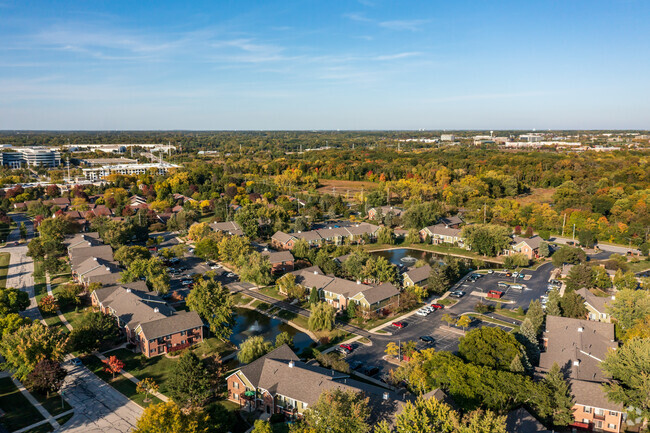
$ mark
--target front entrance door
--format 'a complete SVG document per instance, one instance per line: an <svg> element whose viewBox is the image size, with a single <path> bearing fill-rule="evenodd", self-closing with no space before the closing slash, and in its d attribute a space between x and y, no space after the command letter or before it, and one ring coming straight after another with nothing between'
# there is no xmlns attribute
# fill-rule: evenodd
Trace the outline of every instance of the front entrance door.
<svg viewBox="0 0 650 433"><path fill-rule="evenodd" d="M268 404L266 407L266 413L269 414L271 413L271 408Z"/></svg>

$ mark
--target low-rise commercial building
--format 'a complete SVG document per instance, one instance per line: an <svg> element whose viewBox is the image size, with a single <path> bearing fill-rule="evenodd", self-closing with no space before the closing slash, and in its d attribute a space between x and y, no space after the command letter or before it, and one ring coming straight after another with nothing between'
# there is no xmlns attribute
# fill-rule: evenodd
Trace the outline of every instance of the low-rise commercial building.
<svg viewBox="0 0 650 433"><path fill-rule="evenodd" d="M15 147L8 151L3 151L0 155L3 166L7 166L11 168L30 167L58 167L61 163L60 153L56 150L44 147Z"/></svg>
<svg viewBox="0 0 650 433"><path fill-rule="evenodd" d="M170 163L163 162L161 163L135 164L122 164L88 168L84 168L83 171L85 178L90 181L99 180L104 178L112 174L129 175L137 175L149 173L160 175L164 175L171 169L177 168L180 166Z"/></svg>

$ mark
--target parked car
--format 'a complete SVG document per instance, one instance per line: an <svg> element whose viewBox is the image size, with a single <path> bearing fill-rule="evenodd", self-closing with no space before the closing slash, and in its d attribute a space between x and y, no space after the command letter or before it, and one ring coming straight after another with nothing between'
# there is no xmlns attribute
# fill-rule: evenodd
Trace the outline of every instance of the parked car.
<svg viewBox="0 0 650 433"><path fill-rule="evenodd" d="M210 266L210 269L215 270L220 269L221 267L221 265L217 264L215 264Z"/></svg>
<svg viewBox="0 0 650 433"><path fill-rule="evenodd" d="M420 341L428 343L434 343L435 341L435 339L433 337L429 336L420 336L419 339Z"/></svg>
<svg viewBox="0 0 650 433"><path fill-rule="evenodd" d="M493 274L494 272L494 270L490 269L488 269L487 272L489 274Z"/></svg>
<svg viewBox="0 0 650 433"><path fill-rule="evenodd" d="M84 364L82 362L78 357L77 359L76 357L71 360L72 364L76 366L80 366Z"/></svg>
<svg viewBox="0 0 650 433"><path fill-rule="evenodd" d="M380 370L379 367L372 365L367 365L361 369L360 368L360 372L368 376L373 376L377 374Z"/></svg>
<svg viewBox="0 0 650 433"><path fill-rule="evenodd" d="M363 366L365 364L361 361L354 361L350 362L349 366L351 370L356 370Z"/></svg>
<svg viewBox="0 0 650 433"><path fill-rule="evenodd" d="M428 316L429 313L430 315L430 311L425 310L423 309L419 309L421 310L417 310L415 314L421 316Z"/></svg>
<svg viewBox="0 0 650 433"><path fill-rule="evenodd" d="M338 347L344 348L350 351L351 353L354 350L352 345L348 344L342 344Z"/></svg>
<svg viewBox="0 0 650 433"><path fill-rule="evenodd" d="M344 347L340 346L336 348L336 352L337 351L344 356L345 356L352 352L351 351Z"/></svg>
<svg viewBox="0 0 650 433"><path fill-rule="evenodd" d="M182 279L181 284L185 286L192 284L194 282L191 280L183 280Z"/></svg>
<svg viewBox="0 0 650 433"><path fill-rule="evenodd" d="M463 291L454 291L450 293L450 296L458 298L462 298L465 294L465 292Z"/></svg>
<svg viewBox="0 0 650 433"><path fill-rule="evenodd" d="M500 282L496 285L500 288L507 289L509 285L507 283L503 282Z"/></svg>
<svg viewBox="0 0 650 433"><path fill-rule="evenodd" d="M400 329L405 327L407 324L408 323L401 321L397 321L399 322L393 322L392 325L393 326Z"/></svg>
<svg viewBox="0 0 650 433"><path fill-rule="evenodd" d="M237 277L236 276L234 273L230 272L226 275L229 278Z"/></svg>
<svg viewBox="0 0 650 433"><path fill-rule="evenodd" d="M431 308L433 308L435 310L444 309L444 306L442 304L434 303L435 304L431 304Z"/></svg>

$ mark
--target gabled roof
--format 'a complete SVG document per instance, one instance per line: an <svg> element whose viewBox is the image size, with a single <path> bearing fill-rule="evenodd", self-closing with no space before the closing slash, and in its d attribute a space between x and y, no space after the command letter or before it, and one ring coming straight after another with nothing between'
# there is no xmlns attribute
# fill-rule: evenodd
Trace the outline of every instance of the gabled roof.
<svg viewBox="0 0 650 433"><path fill-rule="evenodd" d="M433 235L445 236L454 237L459 237L461 233L461 229L449 228L442 224L435 224L437 225L427 226L426 229Z"/></svg>
<svg viewBox="0 0 650 433"><path fill-rule="evenodd" d="M236 236L243 236L244 232L237 222L233 221L226 222L214 222L209 225L213 230L218 231L226 232Z"/></svg>
<svg viewBox="0 0 650 433"><path fill-rule="evenodd" d="M108 261L113 261L113 251L110 245L95 245L97 246L80 247L74 248L70 250L71 258L71 269L76 272L76 268L88 258L93 257L101 258Z"/></svg>
<svg viewBox="0 0 650 433"><path fill-rule="evenodd" d="M602 297L594 295L591 291L585 288L583 288L576 291L578 294L584 298L586 303L590 305L593 309L600 313L606 313L608 305L613 299L613 297Z"/></svg>
<svg viewBox="0 0 650 433"><path fill-rule="evenodd" d="M412 268L405 272L404 275L410 277L408 278L416 284L422 281L427 280L430 275L431 271L431 265L426 265L420 267Z"/></svg>
<svg viewBox="0 0 650 433"><path fill-rule="evenodd" d="M543 337L547 342L547 350L541 354L539 366L543 370L548 371L554 363L567 370L570 378L575 379L600 382L606 380L600 368L600 364L607 354L609 350L618 348L618 344L615 340L614 325L610 323L591 321L584 319L577 319L546 315L546 330Z"/></svg>
<svg viewBox="0 0 650 433"><path fill-rule="evenodd" d="M532 236L534 237L529 238L525 238L517 236L514 236L513 241L515 246L516 246L523 243L527 244L531 249L538 249L541 244L544 240L542 238L536 235Z"/></svg>
<svg viewBox="0 0 650 433"><path fill-rule="evenodd" d="M313 406L324 391L338 389L346 391L363 392L370 400L371 412L375 422L381 418L390 418L401 405L403 397L390 390L351 379L349 375L302 362L288 346L284 345L238 370L254 387L263 389L274 395L279 394Z"/></svg>
<svg viewBox="0 0 650 433"><path fill-rule="evenodd" d="M80 233L73 236L66 237L63 241L63 244L67 247L78 244L81 242L92 240L99 240L99 234L96 232L88 232L86 233Z"/></svg>
<svg viewBox="0 0 650 433"><path fill-rule="evenodd" d="M610 401L601 383L595 382L571 379L570 382L571 392L575 398L576 405L577 404L594 407L609 410L613 410L623 412L625 407L622 404Z"/></svg>
<svg viewBox="0 0 650 433"><path fill-rule="evenodd" d="M453 215L455 216L443 217L438 220L440 224L447 226L462 224L463 222L459 215Z"/></svg>
<svg viewBox="0 0 650 433"><path fill-rule="evenodd" d="M263 251L261 255L268 257L270 263L273 264L288 262L293 262L294 258L290 251L281 251L277 252L273 251Z"/></svg>
<svg viewBox="0 0 650 433"><path fill-rule="evenodd" d="M281 244L285 244L289 242L291 240L295 238L291 235L281 231L277 231L272 237L272 239L277 241L281 243Z"/></svg>
<svg viewBox="0 0 650 433"><path fill-rule="evenodd" d="M383 301L399 294L400 292L398 288L389 282L385 282L377 286L371 287L361 292L369 304L374 304Z"/></svg>
<svg viewBox="0 0 650 433"><path fill-rule="evenodd" d="M506 433L551 433L541 423L524 408L520 407L521 408L509 412L506 419Z"/></svg>
<svg viewBox="0 0 650 433"><path fill-rule="evenodd" d="M194 328L202 327L203 323L199 315L193 311L187 312L179 312L170 316L147 322L140 324L140 328L146 340L149 340L173 334L182 331Z"/></svg>
<svg viewBox="0 0 650 433"><path fill-rule="evenodd" d="M145 323L161 319L174 314L175 310L166 304L166 302L156 295L143 291L130 289L119 285L99 289L94 292L98 300L103 306L111 309L121 322L133 330L139 325Z"/></svg>
<svg viewBox="0 0 650 433"><path fill-rule="evenodd" d="M90 257L81 263L76 267L75 272L79 275L85 277L108 274L113 273L119 273L120 269L117 263L100 258L94 257Z"/></svg>

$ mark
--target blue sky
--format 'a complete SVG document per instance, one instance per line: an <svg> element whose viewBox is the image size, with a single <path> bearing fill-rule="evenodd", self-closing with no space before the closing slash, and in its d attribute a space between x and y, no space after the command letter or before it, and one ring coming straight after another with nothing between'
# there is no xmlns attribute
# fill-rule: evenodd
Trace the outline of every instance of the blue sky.
<svg viewBox="0 0 650 433"><path fill-rule="evenodd" d="M117 1L60 1L0 0L0 129L542 129L650 128L650 56L650 2L642 0L395 1L373 0L343 1Z"/></svg>

